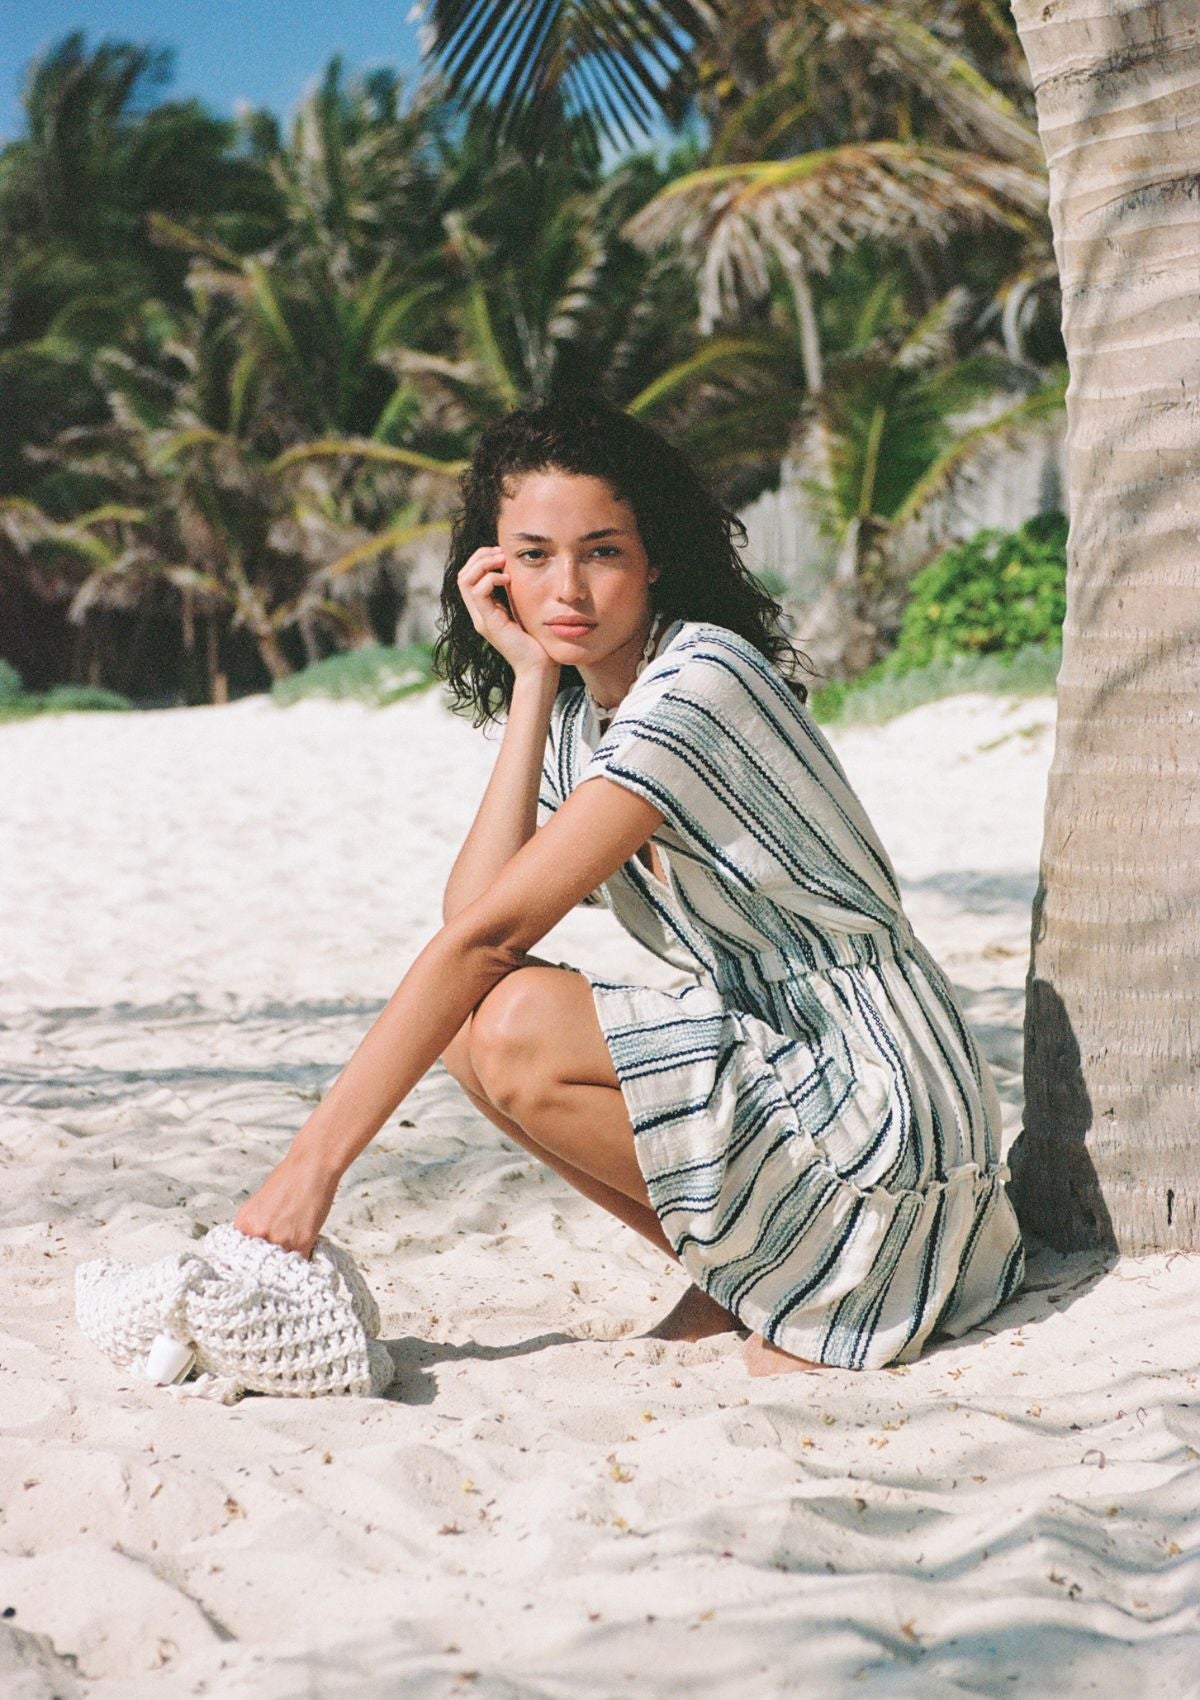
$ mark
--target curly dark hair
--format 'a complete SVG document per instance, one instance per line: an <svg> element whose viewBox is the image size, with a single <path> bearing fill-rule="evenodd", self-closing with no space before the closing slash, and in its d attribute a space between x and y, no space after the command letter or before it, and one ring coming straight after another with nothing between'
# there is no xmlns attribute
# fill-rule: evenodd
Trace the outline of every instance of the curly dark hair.
<svg viewBox="0 0 1200 1700"><path fill-rule="evenodd" d="M781 628L782 608L753 576L739 554L748 537L740 519L715 498L684 453L654 429L606 399L593 396L545 399L519 406L481 431L459 485L460 505L453 520L451 542L441 593L441 625L432 660L436 673L448 683L456 708L470 708L476 727L499 718L511 705L514 678L510 663L475 630L457 584L458 574L476 548L496 542L499 505L521 474L549 469L601 478L632 507L649 562L662 572L651 588L652 607L669 621L678 618L716 623L737 632L774 663L785 662L785 681L802 702L808 691L792 670L806 661ZM559 690L582 683L575 667L563 666Z"/></svg>

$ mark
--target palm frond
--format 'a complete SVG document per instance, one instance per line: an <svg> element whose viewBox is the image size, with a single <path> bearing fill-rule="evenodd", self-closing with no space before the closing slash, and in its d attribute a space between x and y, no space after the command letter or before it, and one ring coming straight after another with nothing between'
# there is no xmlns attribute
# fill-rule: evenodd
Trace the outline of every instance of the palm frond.
<svg viewBox="0 0 1200 1700"><path fill-rule="evenodd" d="M774 359L779 353L775 345L762 339L726 337L711 339L693 354L664 371L625 404L626 411L636 415L646 413L664 398L681 389L689 386L698 375L738 365L748 358Z"/></svg>
<svg viewBox="0 0 1200 1700"><path fill-rule="evenodd" d="M229 600L228 589L219 578L187 564L168 565L160 569L163 578L178 588L191 591L198 590L220 601Z"/></svg>
<svg viewBox="0 0 1200 1700"><path fill-rule="evenodd" d="M443 535L449 532L451 523L448 518L414 523L409 521L388 529L349 551L321 571L320 579L328 581L351 572L389 550L402 547L430 536Z"/></svg>
<svg viewBox="0 0 1200 1700"><path fill-rule="evenodd" d="M241 256L207 232L198 232L160 212L151 211L147 217L147 231L152 240L162 246L197 255L221 265L236 269L241 266Z"/></svg>
<svg viewBox="0 0 1200 1700"><path fill-rule="evenodd" d="M149 456L149 465L154 468L162 468L169 465L187 450L198 446L231 448L236 446L231 438L214 428L200 424L194 424L183 429L169 433L156 442Z"/></svg>
<svg viewBox="0 0 1200 1700"><path fill-rule="evenodd" d="M916 370L931 367L949 360L953 355L957 332L971 307L971 296L965 286L959 285L948 291L907 333L895 357L896 364L903 370Z"/></svg>
<svg viewBox="0 0 1200 1700"><path fill-rule="evenodd" d="M761 299L770 288L769 257L774 254L803 271L828 272L834 253L868 239L905 246L923 239L944 242L952 230L985 219L1028 230L1031 216L1043 210L1047 195L1045 176L1026 167L959 150L890 141L845 144L788 159L703 168L670 182L624 225L622 233L646 249L676 241L700 263L700 305L704 327L737 310L740 295Z"/></svg>
<svg viewBox="0 0 1200 1700"><path fill-rule="evenodd" d="M74 527L85 527L107 523L118 523L135 524L143 522L146 516L144 509L116 502L107 502L74 517L69 523Z"/></svg>
<svg viewBox="0 0 1200 1700"><path fill-rule="evenodd" d="M516 406L520 398L520 389L505 360L496 335L485 288L478 278L472 277L468 285L465 315L465 324L478 363L488 374L494 389L508 407Z"/></svg>
<svg viewBox="0 0 1200 1700"><path fill-rule="evenodd" d="M936 109L965 144L1040 168L1043 156L1035 124L979 70L900 5L879 5L870 0L810 0L810 6L827 16L845 38L870 49L876 64L887 68L915 90Z"/></svg>
<svg viewBox="0 0 1200 1700"><path fill-rule="evenodd" d="M889 518L894 529L915 518L926 504L947 488L957 473L986 445L1016 438L1021 432L1051 424L1060 417L1065 398L1067 378L1064 373L1018 403L965 432L934 461Z"/></svg>
<svg viewBox="0 0 1200 1700"><path fill-rule="evenodd" d="M491 105L493 145L511 142L526 150L539 151L547 144L557 114L574 113L594 148L600 135L609 146L630 145L637 134L646 134L654 117L664 109L666 90L688 69L695 44L716 29L717 9L701 0L534 0L529 6L512 6L505 0L433 0L433 38L427 54L441 67L450 94Z"/></svg>
<svg viewBox="0 0 1200 1700"><path fill-rule="evenodd" d="M417 451L363 438L326 438L296 445L274 459L267 467L268 472L277 473L304 461L321 458L360 457L369 460L403 465L456 478L466 468L466 460L444 461Z"/></svg>
<svg viewBox="0 0 1200 1700"><path fill-rule="evenodd" d="M259 323L264 329L277 354L282 360L298 391L306 397L315 419L327 421L327 410L318 385L313 381L308 361L301 352L288 319L286 302L259 260L250 260L246 264L245 270Z"/></svg>
<svg viewBox="0 0 1200 1700"><path fill-rule="evenodd" d="M609 252L603 238L592 224L585 224L576 234L581 256L558 297L547 325L546 336L548 343L555 345L573 340L578 334L587 314L593 308Z"/></svg>

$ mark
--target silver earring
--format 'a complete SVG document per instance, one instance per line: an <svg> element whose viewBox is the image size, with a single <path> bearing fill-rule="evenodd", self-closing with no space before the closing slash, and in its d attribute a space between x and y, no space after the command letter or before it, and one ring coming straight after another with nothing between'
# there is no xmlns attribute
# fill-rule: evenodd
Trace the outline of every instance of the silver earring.
<svg viewBox="0 0 1200 1700"><path fill-rule="evenodd" d="M639 676L655 653L664 623L664 616L659 613L654 616L635 674L635 678Z"/></svg>

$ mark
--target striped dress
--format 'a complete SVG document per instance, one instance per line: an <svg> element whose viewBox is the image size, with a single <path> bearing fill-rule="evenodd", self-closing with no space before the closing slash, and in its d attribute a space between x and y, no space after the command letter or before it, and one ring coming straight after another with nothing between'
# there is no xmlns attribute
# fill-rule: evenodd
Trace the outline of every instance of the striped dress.
<svg viewBox="0 0 1200 1700"><path fill-rule="evenodd" d="M933 1333L960 1335L986 1318L1021 1286L1024 1253L999 1154L1000 1107L995 1085L946 980L905 919L893 868L829 744L775 667L744 638L717 624L676 620L602 734L582 687L560 692L552 715L539 803L543 820L583 781L601 775L651 801L666 817L654 837L666 884L633 857L586 901L605 904L640 943L686 972L677 991L587 977L635 1134L636 1154L658 1219L690 1277L748 1327L791 1354L842 1368L871 1368L915 1358Z"/></svg>

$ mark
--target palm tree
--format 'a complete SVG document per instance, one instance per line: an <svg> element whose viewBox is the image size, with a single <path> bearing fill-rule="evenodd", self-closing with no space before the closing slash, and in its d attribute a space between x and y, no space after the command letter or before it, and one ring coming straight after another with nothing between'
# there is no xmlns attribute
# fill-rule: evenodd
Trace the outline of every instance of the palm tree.
<svg viewBox="0 0 1200 1700"><path fill-rule="evenodd" d="M543 160L564 140L564 119L577 120L570 138L580 158L592 166L598 162L601 140L628 148L659 110L678 116L692 78L692 48L716 30L720 10L708 0L639 0L639 4L581 4L579 0L552 0L537 7L495 6L487 0L434 0L432 38L428 56L442 68L451 97L469 94L472 106L490 105L489 146L514 144L531 157Z"/></svg>
<svg viewBox="0 0 1200 1700"><path fill-rule="evenodd" d="M813 501L840 549L836 581L865 588L868 577L882 570L885 538L914 519L983 448L1054 415L1062 405L1063 383L996 352L958 353L958 335L972 307L969 291L958 285L915 324L896 331L869 332L855 346L832 357L828 381L810 405L829 447L827 478L808 485ZM1003 395L1006 401L965 427L956 422ZM885 308L887 297L878 287L870 304L876 314Z"/></svg>
<svg viewBox="0 0 1200 1700"><path fill-rule="evenodd" d="M142 49L108 46L89 57L73 36L32 77L30 144L6 152L0 207L18 238L48 194L34 193L42 178L57 182L54 148L71 125L76 157L88 141L91 194L86 256L76 256L84 237L50 220L31 272L71 255L65 305L37 339L0 352L10 391L30 403L13 430L8 536L7 566L84 627L110 609L179 607L187 648L207 619L204 665L212 690L220 692L219 631L246 627L273 677L293 665L282 635L298 623L311 658L323 643L376 641L365 599L380 571L378 559L346 559L383 523L399 543L402 517L423 531L405 490L413 475L402 454L365 476L280 459L301 440L366 437L385 446L405 437L421 415L422 397L384 361L406 338L436 334L442 317L435 280L414 267L403 244L426 239L434 153L424 158L430 101L397 119L394 86L381 76L343 89L336 60L298 116L290 144L273 143L259 120L250 119L255 160L238 164L273 208L269 247L247 256L238 244L251 226L226 219L212 188L172 198L135 170L143 130L165 140L174 108L135 111L166 62ZM120 300L95 288L96 268L122 243L129 288ZM61 409L44 410L37 430L30 415L64 366ZM446 484L454 471L427 455L420 471ZM177 147L173 169L182 182L191 154ZM232 126L211 126L223 146L232 140ZM142 248L153 254L157 276L140 264Z"/></svg>
<svg viewBox="0 0 1200 1700"><path fill-rule="evenodd" d="M1195 995L1200 982L1200 835L1196 813L1200 745L1196 473L1200 458L1200 344L1196 337L1194 106L1200 54L1190 0L1109 0L1086 11L1015 0L1014 12L1031 68L1049 167L1051 217L1063 284L1063 327L1071 376L1067 405L1071 519L1063 657L1027 993L1025 1127L1012 1153L1014 1191L1023 1220L1056 1246L1200 1249L1200 1048Z"/></svg>
<svg viewBox="0 0 1200 1700"><path fill-rule="evenodd" d="M758 474L759 488L786 441L786 428L795 414L795 371L786 387L772 373L788 356L768 335L703 336L697 333L695 286L679 256L646 254L620 235L620 227L668 181L676 161L659 166L647 154L631 159L605 177L565 146L537 168L510 148L490 152L480 116L469 115L460 135L437 138L441 161L436 192L443 234L435 255L441 323L419 325L380 355L420 399L418 436L432 453L466 456L478 427L527 397L583 388L601 389L630 410L668 420L706 466L733 486ZM359 440L340 442L328 432L290 452L294 461L341 454L358 466L374 458ZM451 493L425 490L434 514L448 515ZM381 551L389 545L387 528L377 538Z"/></svg>
<svg viewBox="0 0 1200 1700"><path fill-rule="evenodd" d="M1039 210L1045 195L1040 175L1025 167L965 152L920 144L881 141L845 143L785 159L706 167L673 180L627 227L631 236L650 245L677 239L699 268L702 324L707 326L771 289L771 260L779 265L791 290L808 391L816 395L823 383L820 341L812 290L812 273L827 273L835 253L866 241L906 245L942 240L953 224L991 220L1029 225L1029 215Z"/></svg>
<svg viewBox="0 0 1200 1700"><path fill-rule="evenodd" d="M258 111L242 119L254 159L265 168L280 197L283 224L270 249L277 264L318 266L339 284L373 270L383 259L411 270L419 257L435 250L440 235L436 184L440 137L451 119L435 78L424 79L404 102L402 80L384 68L346 80L340 56L332 57L314 88L301 101L285 140L273 115Z"/></svg>
<svg viewBox="0 0 1200 1700"><path fill-rule="evenodd" d="M26 133L0 152L0 241L5 253L4 310L0 331L0 373L6 401L0 424L0 488L55 505L26 449L47 444L68 424L100 422L104 401L93 381L90 362L97 349L134 339L155 300L180 309L186 302L187 258L154 240L154 218L194 217L228 248L240 251L263 242L276 224L275 194L264 169L234 153L235 127L207 116L194 101L148 103L170 76L170 54L143 46L107 41L89 50L82 32L74 32L49 50L29 68L24 95Z"/></svg>
<svg viewBox="0 0 1200 1700"><path fill-rule="evenodd" d="M955 233L986 223L1009 237L994 246L1001 269L989 283L1006 308L1001 322L1010 356L1017 360L1038 291L1048 282L1044 167L1034 127L1016 98L1014 68L1020 53L1011 29L1004 31L1003 87L990 81L930 26L931 8L921 0L883 8L857 0L754 0L734 16L695 9L692 22L700 41L694 83L714 122L708 161L672 176L624 225L622 233L651 253L681 253L698 278L701 337L784 293L796 351L783 354L774 315L764 338L740 358L772 373L770 402L761 417L770 443L777 439L785 371L792 387L790 453L821 480L832 512L839 499L829 428L840 403L816 406L827 381L817 286L840 255L867 242L893 276L901 263L919 280L925 308L912 322L933 323L949 285L938 288L931 251L948 248ZM486 88L502 52L475 7L456 1L434 7L440 30L432 50L444 59L451 48ZM512 75L498 98L496 123L517 125L523 98L535 105L566 79L565 62L547 48L545 62L523 83ZM842 516L847 535L842 562L860 563L869 542L868 518L857 497ZM549 10L548 39L559 41L580 23L579 10L565 3ZM678 102L688 78L678 66L662 102ZM588 16L616 24L622 7L586 7ZM598 122L605 97L593 88L593 116ZM789 370L798 355L801 383ZM599 39L582 32L577 46Z"/></svg>
<svg viewBox="0 0 1200 1700"><path fill-rule="evenodd" d="M28 74L24 98L26 133L0 155L0 231L22 257L26 286L10 319L22 341L42 333L61 310L79 298L85 275L92 323L110 336L114 320L101 309L151 295L178 305L184 301L185 261L152 241L151 215L198 218L224 244L243 250L264 241L277 221L276 197L263 169L234 151L235 125L212 118L195 101L146 103L171 75L171 54L144 46L108 41L89 51L83 32L73 32L35 61Z"/></svg>

